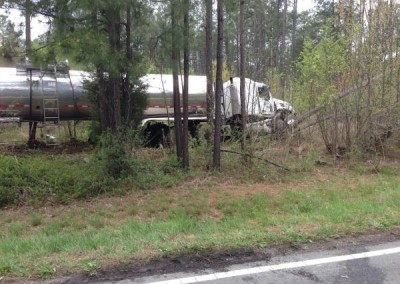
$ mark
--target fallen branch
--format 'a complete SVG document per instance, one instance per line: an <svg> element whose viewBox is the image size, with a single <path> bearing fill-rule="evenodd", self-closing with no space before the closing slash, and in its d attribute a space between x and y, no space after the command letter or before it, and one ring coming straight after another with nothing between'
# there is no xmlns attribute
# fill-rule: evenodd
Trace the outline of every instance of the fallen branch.
<svg viewBox="0 0 400 284"><path fill-rule="evenodd" d="M237 151L225 150L221 149L221 152L236 154L247 157L251 158L255 158L259 160L261 160L274 166L285 170L290 172L290 169L289 169L285 167L270 161L264 158L259 157L255 156L245 153L235 152Z"/></svg>

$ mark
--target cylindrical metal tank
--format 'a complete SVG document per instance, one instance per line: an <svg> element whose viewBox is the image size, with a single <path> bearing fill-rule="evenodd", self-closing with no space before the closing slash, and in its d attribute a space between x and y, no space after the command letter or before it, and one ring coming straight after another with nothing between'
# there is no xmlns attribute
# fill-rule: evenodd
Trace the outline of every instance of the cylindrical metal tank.
<svg viewBox="0 0 400 284"><path fill-rule="evenodd" d="M21 121L43 121L44 117L44 98L54 95L55 87L58 98L58 104L60 120L83 120L91 118L91 111L95 106L89 99L82 85L83 80L90 78L86 72L70 70L69 75L58 73L56 80L51 71L44 73L39 70L30 69L22 70L15 68L0 68L0 117L19 117ZM142 82L149 87L147 88L148 98L148 106L144 113L144 119L166 117L173 114L172 75L149 74L141 78ZM189 112L191 116L205 116L206 108L206 76L189 76ZM180 76L180 88L182 93L182 79Z"/></svg>
<svg viewBox="0 0 400 284"><path fill-rule="evenodd" d="M148 99L148 106L144 113L144 118L159 117L165 117L169 114L173 114L173 84L172 75L150 74L142 77L141 80L147 87ZM206 116L206 76L193 76L193 75L189 77L189 114L192 116ZM180 92L182 95L183 84L183 80L182 76L179 76L179 84ZM182 107L182 101L181 103L181 109Z"/></svg>
<svg viewBox="0 0 400 284"><path fill-rule="evenodd" d="M66 74L62 75L58 74L56 79L54 79L54 74L41 72L36 70L28 69L24 72L15 68L0 68L0 116L5 117L19 117L21 121L42 121L44 116L43 112L44 104L44 98L55 95L55 89L59 102L60 120L79 119L90 119L90 114L91 110L94 106L82 89L83 72L75 71L70 71L70 77ZM38 75L45 75L41 77Z"/></svg>

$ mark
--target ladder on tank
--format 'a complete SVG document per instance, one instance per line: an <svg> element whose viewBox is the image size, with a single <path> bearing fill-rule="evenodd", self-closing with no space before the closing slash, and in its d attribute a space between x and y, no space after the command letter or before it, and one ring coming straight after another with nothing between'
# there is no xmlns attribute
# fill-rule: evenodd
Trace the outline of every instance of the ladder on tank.
<svg viewBox="0 0 400 284"><path fill-rule="evenodd" d="M42 70L41 75L41 89L43 100L43 126L45 143L48 145L58 145L60 142L60 109L59 102L58 85L57 76L58 72L56 63L53 67L46 70Z"/></svg>

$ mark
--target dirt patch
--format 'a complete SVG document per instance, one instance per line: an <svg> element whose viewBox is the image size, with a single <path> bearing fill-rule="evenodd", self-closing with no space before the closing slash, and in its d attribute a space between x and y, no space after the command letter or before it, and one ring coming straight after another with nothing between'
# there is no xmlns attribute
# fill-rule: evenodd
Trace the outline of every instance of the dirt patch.
<svg viewBox="0 0 400 284"><path fill-rule="evenodd" d="M221 252L198 252L191 254L187 254L176 256L166 256L159 259L155 259L142 263L137 262L121 267L112 267L98 271L96 274L84 273L70 277L69 279L59 279L49 283L63 283L67 284L80 283L94 283L104 281L119 281L125 279L142 277L152 275L191 271L192 272L209 269L224 271L226 267L236 264L257 261L264 261L267 263L273 257L288 255L296 253L310 252L322 250L333 250L344 249L356 246L364 246L400 240L400 226L388 232L371 231L365 234L348 236L341 238L331 239L310 243L288 244L273 246L264 249L244 250L246 249ZM310 278L310 275L304 275L305 277Z"/></svg>

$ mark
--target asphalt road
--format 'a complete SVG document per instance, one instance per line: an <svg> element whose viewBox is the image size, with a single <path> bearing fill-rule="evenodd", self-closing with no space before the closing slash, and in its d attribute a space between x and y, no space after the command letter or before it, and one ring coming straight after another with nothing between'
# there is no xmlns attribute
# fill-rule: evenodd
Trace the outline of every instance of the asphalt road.
<svg viewBox="0 0 400 284"><path fill-rule="evenodd" d="M267 260L228 266L217 270L209 269L194 273L186 272L158 275L114 281L103 281L95 283L112 284L137 284L141 283L168 284L199 283L219 284L228 283L284 283L308 283L341 283L370 284L385 283L396 284L400 283L400 240L377 245L357 245L339 249L300 253L283 256L276 256Z"/></svg>

